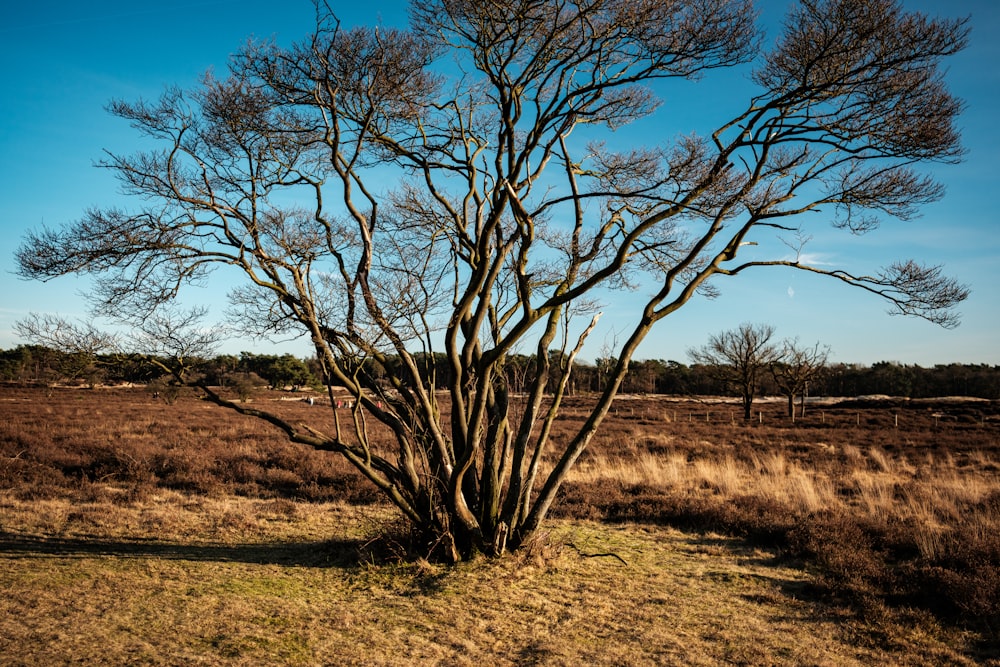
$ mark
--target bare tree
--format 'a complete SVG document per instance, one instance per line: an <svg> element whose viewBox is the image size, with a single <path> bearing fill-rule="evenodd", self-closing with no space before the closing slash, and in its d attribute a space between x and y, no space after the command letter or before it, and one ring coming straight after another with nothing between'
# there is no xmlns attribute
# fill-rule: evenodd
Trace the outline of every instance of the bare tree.
<svg viewBox="0 0 1000 667"><path fill-rule="evenodd" d="M719 379L738 392L742 401L745 421L751 419L753 401L759 390L763 373L779 359L780 349L771 341L775 328L769 325L754 325L745 323L734 329L712 335L704 346L689 350L688 354L696 362L713 368L719 375Z"/></svg>
<svg viewBox="0 0 1000 667"><path fill-rule="evenodd" d="M796 397L800 397L800 415L804 417L806 406L805 401L809 383L815 380L825 371L830 351L829 346L821 346L818 342L811 347L801 347L797 340L786 340L782 342L778 357L770 366L772 376L781 393L788 398L788 417L794 421L795 415L794 401Z"/></svg>
<svg viewBox="0 0 1000 667"><path fill-rule="evenodd" d="M73 322L59 316L32 314L15 324L15 330L23 338L59 351L68 357L63 366L69 364L74 373L64 367L63 374L73 378L83 375L88 368L100 366L102 356L107 364L121 363L127 358L140 358L157 368L179 385L187 384L196 365L208 359L225 333L221 327L203 327L202 320L205 316L204 309L183 310L165 305L143 320L134 322L134 328L123 334L108 333L91 321Z"/></svg>
<svg viewBox="0 0 1000 667"><path fill-rule="evenodd" d="M102 330L90 322L73 322L61 317L34 313L14 324L15 332L22 338L35 344L48 347L60 353L58 371L62 380L86 379L89 385L95 385L102 374L99 364L99 355L111 352L119 347L119 338Z"/></svg>
<svg viewBox="0 0 1000 667"><path fill-rule="evenodd" d="M852 233L871 231L881 216L912 217L922 203L941 197L941 187L913 170L922 161L955 161L962 153L954 123L961 106L944 87L939 63L966 45L966 22L905 13L896 0L803 0L792 9L776 46L762 51L752 0L583 0L576 2L429 0L411 5L412 29L342 28L326 6L318 5L316 30L300 44L250 43L233 58L228 78L212 77L191 93L171 88L158 101L114 102L109 108L163 148L133 155L110 154L102 164L115 172L139 208L91 210L78 222L29 234L17 253L21 276L42 279L72 273L97 274L96 311L141 320L215 267L239 273L243 286L232 293L232 325L255 334L306 333L327 378L350 389L360 412L350 433L322 433L253 411L285 429L291 440L343 455L382 491L445 558L458 559L520 546L543 522L563 481L605 417L635 351L652 327L701 292L719 288L708 280L778 265L827 275L885 298L895 310L951 326L966 289L934 268L903 261L866 276L781 258L781 236L825 221ZM667 131L644 147L608 146L608 131L656 113L672 82L751 62L759 93L707 138ZM623 342L592 412L574 435L555 448L549 436L573 363L550 364L552 351L571 361L596 323L595 294L641 287L648 295L632 323L615 322ZM530 350L535 361L519 408L512 412L505 364L509 355ZM442 409L427 362L442 350L448 364L447 410ZM392 446L370 440L366 427L374 419L393 433ZM396 359L387 382L375 382L364 369ZM212 395L220 404L249 413L248 408Z"/></svg>

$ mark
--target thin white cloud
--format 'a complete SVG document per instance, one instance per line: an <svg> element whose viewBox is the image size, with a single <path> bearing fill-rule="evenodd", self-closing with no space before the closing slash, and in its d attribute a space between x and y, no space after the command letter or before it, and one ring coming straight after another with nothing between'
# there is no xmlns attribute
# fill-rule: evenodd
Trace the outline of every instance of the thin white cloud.
<svg viewBox="0 0 1000 667"><path fill-rule="evenodd" d="M821 253L816 253L802 252L797 257L797 261L802 264L813 266L834 266L836 263L827 254Z"/></svg>

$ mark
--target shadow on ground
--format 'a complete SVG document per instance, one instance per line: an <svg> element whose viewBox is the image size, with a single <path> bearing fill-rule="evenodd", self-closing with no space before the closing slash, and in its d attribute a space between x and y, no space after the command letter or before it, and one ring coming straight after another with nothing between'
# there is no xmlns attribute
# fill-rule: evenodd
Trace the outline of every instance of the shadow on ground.
<svg viewBox="0 0 1000 667"><path fill-rule="evenodd" d="M174 560L225 562L310 567L349 567L358 563L365 549L365 543L359 540L331 540L311 542L228 544L168 542L150 539L109 539L105 537L52 537L4 532L0 532L0 555L7 558L75 558L108 557L137 558L147 557Z"/></svg>

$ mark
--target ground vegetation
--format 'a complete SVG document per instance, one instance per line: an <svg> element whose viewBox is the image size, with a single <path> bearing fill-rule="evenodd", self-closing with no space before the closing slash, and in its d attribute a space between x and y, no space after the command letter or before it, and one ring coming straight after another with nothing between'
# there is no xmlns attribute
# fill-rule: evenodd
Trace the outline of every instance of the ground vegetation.
<svg viewBox="0 0 1000 667"><path fill-rule="evenodd" d="M876 402L815 405L794 423L785 417L783 400L760 402L761 420L745 424L738 402L715 399L696 402L633 397L616 401L598 440L574 471L554 509L557 536L537 540L531 549L553 549L582 562L598 561L616 590L626 590L674 561L648 561L651 571L631 569L652 555L652 541L674 540L679 529L689 545L720 538L716 556L758 550L793 583L788 591L745 591L739 595L765 596L794 615L811 608L850 636L845 641L860 653L841 656L847 664L889 649L888 663L925 665L907 651L945 651L945 662L997 659L1000 583L1000 406L989 401ZM348 577L364 576L368 562L395 593L449 579L429 564L376 491L340 458L288 444L278 428L217 410L190 391L169 404L143 389L6 388L0 391L0 490L4 505L0 558L9 559L13 600L59 599L31 584L34 559L66 558L62 567L87 581L121 576L151 559L224 563L245 558L256 564L324 566L327 558L343 566ZM259 389L248 402L318 428L329 416L296 392ZM184 608L178 591L168 587L142 592L162 606ZM566 419L586 419L589 397L567 401ZM673 601L657 612L668 626L686 607ZM479 563L458 578L484 567L498 576L517 577L516 570ZM587 575L573 566L562 586L583 586ZM791 665L800 653L783 654L771 646L768 660ZM743 571L723 575L741 580L771 575ZM561 424L552 437L569 437L575 427ZM255 574L263 585L277 573L267 568ZM613 597L588 599L591 605L616 604ZM357 511L379 519L356 525ZM692 648L718 657L721 647ZM391 433L383 434L380 446L391 446ZM756 650L739 640L738 652L752 651ZM720 568L713 559L697 567Z"/></svg>

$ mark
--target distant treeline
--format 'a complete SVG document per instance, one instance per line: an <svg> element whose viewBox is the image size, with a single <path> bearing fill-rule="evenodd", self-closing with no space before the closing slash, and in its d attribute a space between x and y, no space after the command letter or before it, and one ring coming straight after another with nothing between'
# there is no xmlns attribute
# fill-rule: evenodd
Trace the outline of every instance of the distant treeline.
<svg viewBox="0 0 1000 667"><path fill-rule="evenodd" d="M0 379L7 382L37 383L118 384L126 383L145 384L164 380L162 367L139 355L90 355L65 352L39 345L24 345L8 350L0 350ZM211 359L188 361L208 384L219 386L237 382L278 387L318 384L315 361L306 361L289 354L279 355L261 355L244 352L239 355L221 355Z"/></svg>
<svg viewBox="0 0 1000 667"><path fill-rule="evenodd" d="M871 365L837 363L828 365L808 387L808 395L847 397L877 394L914 398L925 398L945 396L968 396L1000 400L1000 367L983 364L941 364L930 367L882 361ZM627 393L649 393L683 395L736 395L719 379L719 372L711 367L697 364L687 365L676 361L647 360L632 362L622 390ZM575 370L578 387L595 390L600 386L599 366L585 365ZM768 373L763 373L760 395L779 395L778 388Z"/></svg>
<svg viewBox="0 0 1000 667"><path fill-rule="evenodd" d="M945 396L968 396L1000 400L1000 367L983 364L941 364L930 367L889 362L879 362L869 366L860 364L830 364L807 389L810 396L855 396L877 394L914 398ZM134 383L143 384L161 381L162 370L140 356L70 354L42 346L23 345L9 350L0 350L0 379L6 382L104 384ZM314 359L301 359L289 354L267 355L244 352L239 355L223 355L201 361L197 366L204 380L212 385L247 384L276 387L299 386L322 386L319 367ZM730 393L713 367L696 364L688 365L672 360L634 360L620 390L625 393L684 395L725 395ZM570 390L575 393L597 392L602 389L612 359L598 359L595 363L575 362ZM507 374L511 391L521 391L534 366L534 357L516 354L507 361ZM450 372L445 355L435 354L421 358L426 373L441 387L447 386ZM384 365L364 361L363 371L374 382L392 375L394 363L392 359ZM760 395L777 395L779 390L765 373ZM558 354L554 354L551 363L559 363Z"/></svg>

